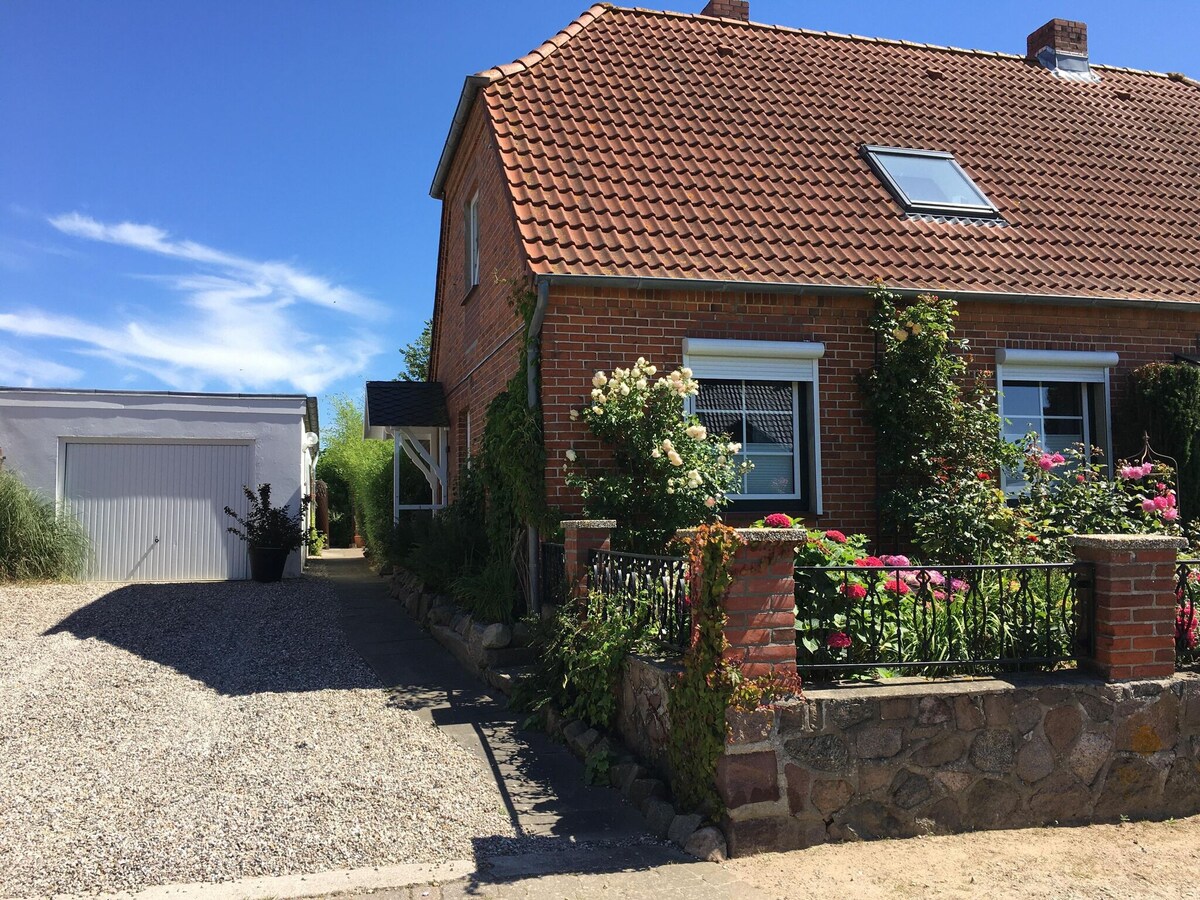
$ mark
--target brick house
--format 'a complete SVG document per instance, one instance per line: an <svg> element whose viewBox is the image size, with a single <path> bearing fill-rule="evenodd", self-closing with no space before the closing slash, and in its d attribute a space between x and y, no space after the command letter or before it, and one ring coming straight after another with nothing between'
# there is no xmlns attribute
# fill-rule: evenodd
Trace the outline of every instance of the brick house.
<svg viewBox="0 0 1200 900"><path fill-rule="evenodd" d="M705 384L696 408L709 423L734 434L757 465L730 509L734 521L783 510L844 531L875 531L875 451L855 380L874 360L866 286L877 277L906 294L935 291L960 300L960 334L970 339L976 363L994 372L1014 434L1033 427L1055 445L1087 440L1119 456L1140 449L1124 418L1133 368L1195 351L1200 340L1200 89L1188 78L1090 63L1084 24L1055 19L1029 35L1024 54L968 50L752 24L746 0L711 0L700 15L594 5L549 41L516 62L467 77L431 190L443 202L430 379L441 385L450 480L482 433L484 409L515 370L523 324L507 302L514 285L527 285L538 295L532 341L541 383L529 395L544 413L549 502L569 515L580 505L562 481L561 460L568 447L587 449L588 435L568 414L589 394L591 374L644 356L664 368L687 363Z"/></svg>

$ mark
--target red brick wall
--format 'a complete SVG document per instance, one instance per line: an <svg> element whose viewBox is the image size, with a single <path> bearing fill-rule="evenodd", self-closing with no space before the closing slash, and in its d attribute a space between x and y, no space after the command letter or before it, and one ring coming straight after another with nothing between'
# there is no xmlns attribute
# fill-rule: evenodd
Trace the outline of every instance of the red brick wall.
<svg viewBox="0 0 1200 900"><path fill-rule="evenodd" d="M583 425L569 421L569 410L587 400L593 371L626 365L642 355L662 368L681 365L683 337L768 340L821 341L827 348L819 367L824 510L820 524L848 531L874 533L874 436L864 417L855 376L871 366L875 347L866 325L871 306L867 298L673 292L554 287L543 331L543 396L548 460L547 487L550 503L569 515L581 512L579 502L563 483L562 465L565 449L596 450ZM959 334L970 338L977 365L993 367L995 350L1003 346L1036 349L1117 351L1122 361L1112 376L1115 454L1126 455L1140 449L1121 421L1132 369L1150 361L1171 361L1173 351L1194 351L1200 315L1176 311L1003 304L967 300L960 304Z"/></svg>
<svg viewBox="0 0 1200 900"><path fill-rule="evenodd" d="M451 444L450 472L456 474L465 459L465 412L471 408L471 432L476 448L482 435L486 406L503 388L516 369L522 323L508 302L515 283L526 283L528 275L492 129L479 99L469 118L454 162L445 184L442 217L442 236L436 289L435 338L431 363L431 378L445 385L450 421L457 426ZM465 265L465 205L477 190L479 194L480 284L468 293Z"/></svg>

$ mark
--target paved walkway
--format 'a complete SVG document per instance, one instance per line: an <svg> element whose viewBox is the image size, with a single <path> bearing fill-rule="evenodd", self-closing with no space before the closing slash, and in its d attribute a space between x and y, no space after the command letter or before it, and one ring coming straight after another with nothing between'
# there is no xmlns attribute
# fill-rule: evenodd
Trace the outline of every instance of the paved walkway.
<svg viewBox="0 0 1200 900"><path fill-rule="evenodd" d="M697 862L670 845L654 841L645 830L642 817L611 788L585 785L582 766L564 746L539 733L518 730L521 717L508 709L507 702L466 671L388 595L385 579L373 575L356 551L327 551L323 558L310 560L311 573L332 580L342 604L343 623L350 641L391 691L394 703L419 713L479 757L492 772L517 832L526 838L510 855L480 848L476 871L468 880L444 887L422 886L373 896L380 898L483 896L488 897L578 897L582 872L607 896L715 898L755 896L726 886L733 878L715 864Z"/></svg>

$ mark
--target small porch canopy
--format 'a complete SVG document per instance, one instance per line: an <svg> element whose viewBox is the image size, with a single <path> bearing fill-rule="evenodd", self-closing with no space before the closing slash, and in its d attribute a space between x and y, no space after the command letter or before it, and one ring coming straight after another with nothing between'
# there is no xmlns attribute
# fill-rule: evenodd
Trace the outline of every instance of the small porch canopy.
<svg viewBox="0 0 1200 900"><path fill-rule="evenodd" d="M390 439L394 441L393 509L396 520L402 510L437 510L445 507L448 499L449 418L442 384L438 382L370 381L366 384L366 403L364 413L364 439ZM424 475L431 489L431 502L427 504L402 504L400 496L400 455L402 451Z"/></svg>

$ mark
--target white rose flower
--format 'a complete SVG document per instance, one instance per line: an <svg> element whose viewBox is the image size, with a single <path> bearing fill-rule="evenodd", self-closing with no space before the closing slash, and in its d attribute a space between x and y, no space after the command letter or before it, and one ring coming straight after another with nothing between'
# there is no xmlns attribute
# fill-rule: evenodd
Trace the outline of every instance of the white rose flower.
<svg viewBox="0 0 1200 900"><path fill-rule="evenodd" d="M654 365L650 365L646 367L646 374L650 376L654 376L657 372L657 367Z"/></svg>
<svg viewBox="0 0 1200 900"><path fill-rule="evenodd" d="M673 442L669 439L664 439L661 445L662 449L666 451L671 451L673 448Z"/></svg>
<svg viewBox="0 0 1200 900"><path fill-rule="evenodd" d="M688 367L684 367L680 370L680 374L685 378L689 379L693 376L693 371Z"/></svg>
<svg viewBox="0 0 1200 900"><path fill-rule="evenodd" d="M646 366L646 361L644 357L638 357L636 365L640 368Z"/></svg>
<svg viewBox="0 0 1200 900"><path fill-rule="evenodd" d="M704 441L707 437L706 427L702 424L693 424L686 429L686 433L695 440L700 441Z"/></svg>
<svg viewBox="0 0 1200 900"><path fill-rule="evenodd" d="M723 454L718 456L717 460L720 465L723 465L727 463L727 457Z"/></svg>
<svg viewBox="0 0 1200 900"><path fill-rule="evenodd" d="M654 458L661 458L662 454L658 448L653 448L650 455Z"/></svg>
<svg viewBox="0 0 1200 900"><path fill-rule="evenodd" d="M568 461L572 463L576 461L577 457L576 451L569 449L565 452L565 456Z"/></svg>
<svg viewBox="0 0 1200 900"><path fill-rule="evenodd" d="M628 384L622 383L620 387L620 392L623 396L627 396L630 394L631 390Z"/></svg>
<svg viewBox="0 0 1200 900"><path fill-rule="evenodd" d="M592 381L593 385L598 388L603 386L607 383L608 379L603 371L597 371L594 375Z"/></svg>
<svg viewBox="0 0 1200 900"><path fill-rule="evenodd" d="M570 419L574 421L578 420L579 416L579 411L576 409L571 409L569 413Z"/></svg>
<svg viewBox="0 0 1200 900"><path fill-rule="evenodd" d="M683 461L679 454L676 451L672 450L668 452L668 459L673 466L682 466Z"/></svg>
<svg viewBox="0 0 1200 900"><path fill-rule="evenodd" d="M594 415L599 415L603 413L602 407L598 406L594 406L590 409Z"/></svg>
<svg viewBox="0 0 1200 900"><path fill-rule="evenodd" d="M637 388L645 390L647 386L647 380L644 378L639 378L636 384Z"/></svg>

